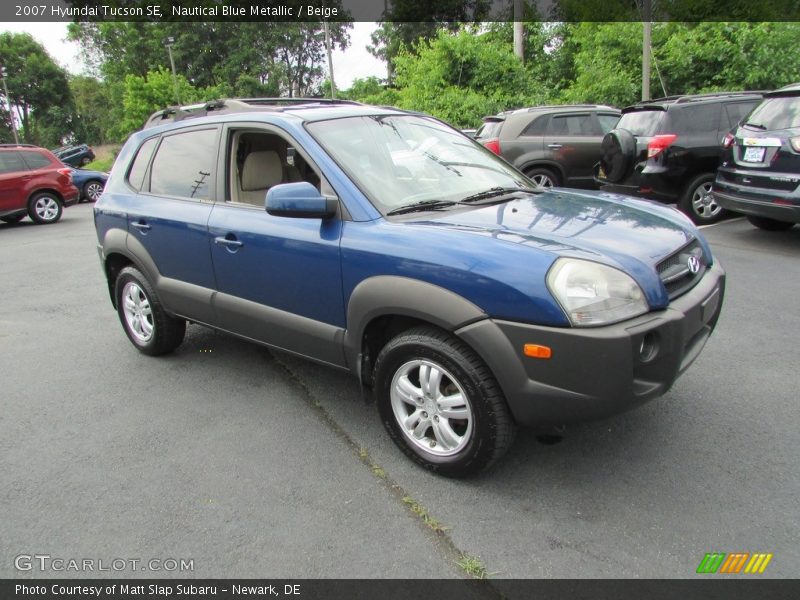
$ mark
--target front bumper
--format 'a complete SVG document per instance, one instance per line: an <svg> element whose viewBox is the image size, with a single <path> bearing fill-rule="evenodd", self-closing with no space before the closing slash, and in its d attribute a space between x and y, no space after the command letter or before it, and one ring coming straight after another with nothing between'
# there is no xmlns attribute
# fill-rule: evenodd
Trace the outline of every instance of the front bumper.
<svg viewBox="0 0 800 600"><path fill-rule="evenodd" d="M504 392L512 413L519 424L548 427L598 419L629 410L647 401L663 395L699 355L718 320L725 288L725 272L716 262L693 289L672 301L668 308L617 324L595 328L555 328L488 319L464 327L455 332L478 352L491 369ZM552 357L546 360L526 357L523 353L524 344L540 344L552 348ZM658 346L655 355L642 358L642 342Z"/></svg>

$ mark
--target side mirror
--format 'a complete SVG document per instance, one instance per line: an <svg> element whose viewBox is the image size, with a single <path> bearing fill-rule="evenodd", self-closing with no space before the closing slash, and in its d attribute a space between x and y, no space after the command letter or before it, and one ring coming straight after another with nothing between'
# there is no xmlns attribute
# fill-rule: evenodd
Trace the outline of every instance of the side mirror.
<svg viewBox="0 0 800 600"><path fill-rule="evenodd" d="M339 200L324 197L313 185L307 182L296 182L277 185L269 189L266 195L266 211L271 215L275 216L299 218L327 218L336 215Z"/></svg>

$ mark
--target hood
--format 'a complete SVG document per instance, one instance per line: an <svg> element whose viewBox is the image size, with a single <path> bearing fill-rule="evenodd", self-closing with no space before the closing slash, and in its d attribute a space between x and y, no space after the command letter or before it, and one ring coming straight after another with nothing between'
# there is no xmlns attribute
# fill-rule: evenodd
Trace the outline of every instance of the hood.
<svg viewBox="0 0 800 600"><path fill-rule="evenodd" d="M651 266L699 236L697 231L687 218L674 209L660 204L621 195L598 192L556 189L537 195L525 195L504 203L464 210L448 211L426 219L426 224L466 229L508 242L537 246L558 254L579 256L604 262L615 262L622 266L630 266L630 259Z"/></svg>

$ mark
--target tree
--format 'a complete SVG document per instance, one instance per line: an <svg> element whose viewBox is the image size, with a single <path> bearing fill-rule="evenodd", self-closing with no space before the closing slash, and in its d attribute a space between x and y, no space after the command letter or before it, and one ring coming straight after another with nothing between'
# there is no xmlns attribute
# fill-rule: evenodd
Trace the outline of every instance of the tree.
<svg viewBox="0 0 800 600"><path fill-rule="evenodd" d="M466 28L455 34L440 32L435 40L419 44L416 55L404 50L396 59L399 102L402 107L428 112L459 126L475 126L483 116L511 108L532 105L543 102L547 93L534 85L534 80L513 54L511 45L492 38L476 29Z"/></svg>
<svg viewBox="0 0 800 600"><path fill-rule="evenodd" d="M0 63L7 68L7 81L12 109L21 125L22 140L39 145L56 145L71 126L72 102L66 72L54 62L42 46L27 33L19 34L5 32L0 35ZM7 103L3 90L0 91L3 95L3 102Z"/></svg>

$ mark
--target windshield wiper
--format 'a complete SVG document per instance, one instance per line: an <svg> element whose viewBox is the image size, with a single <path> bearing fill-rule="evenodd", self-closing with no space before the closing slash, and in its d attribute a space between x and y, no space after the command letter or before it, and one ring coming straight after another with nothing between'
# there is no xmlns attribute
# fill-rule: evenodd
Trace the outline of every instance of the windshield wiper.
<svg viewBox="0 0 800 600"><path fill-rule="evenodd" d="M758 123L749 122L744 124L746 127L750 127L756 129L765 130L767 129L765 125Z"/></svg>
<svg viewBox="0 0 800 600"><path fill-rule="evenodd" d="M457 203L452 201L432 200L425 200L398 207L386 213L389 216L415 212L421 212L429 210L438 210L456 205Z"/></svg>
<svg viewBox="0 0 800 600"><path fill-rule="evenodd" d="M471 203L506 195L517 193L541 194L543 190L537 190L529 188L505 187L495 187L488 190L468 196L460 200L460 203Z"/></svg>

